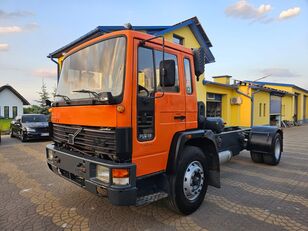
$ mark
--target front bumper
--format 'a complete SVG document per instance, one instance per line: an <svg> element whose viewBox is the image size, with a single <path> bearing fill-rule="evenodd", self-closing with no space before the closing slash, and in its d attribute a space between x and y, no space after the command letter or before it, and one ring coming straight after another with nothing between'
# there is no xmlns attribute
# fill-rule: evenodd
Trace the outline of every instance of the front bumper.
<svg viewBox="0 0 308 231"><path fill-rule="evenodd" d="M48 131L48 133L46 132L23 132L27 139L50 139L50 135Z"/></svg>
<svg viewBox="0 0 308 231"><path fill-rule="evenodd" d="M110 202L115 205L135 205L136 203L137 192L136 183L136 166L131 163L115 163L111 161L104 160L89 156L85 157L77 152L65 151L59 149L52 144L46 146L46 154L48 167L55 173L95 194L104 194L105 191ZM129 170L129 184L125 185L116 185L112 183L112 178L111 174L113 168L124 168ZM107 183L101 181L96 178L96 168L97 164L109 168L109 182ZM48 150L53 151L53 159L48 159Z"/></svg>

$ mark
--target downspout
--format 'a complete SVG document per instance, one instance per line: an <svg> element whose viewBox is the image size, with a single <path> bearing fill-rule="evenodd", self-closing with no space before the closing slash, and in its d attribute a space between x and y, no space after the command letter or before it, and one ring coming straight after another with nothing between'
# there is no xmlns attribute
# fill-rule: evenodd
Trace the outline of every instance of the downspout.
<svg viewBox="0 0 308 231"><path fill-rule="evenodd" d="M51 59L51 61L57 64L57 83L59 81L60 73L60 66L58 61L57 63L56 59L55 61L53 57L49 55L50 56L46 56Z"/></svg>
<svg viewBox="0 0 308 231"><path fill-rule="evenodd" d="M254 92L253 91L250 97L249 95L242 92L237 88L236 91L237 93L246 97L250 99L251 101L251 127L253 126L254 112L254 95L259 92L261 91L259 90L258 90Z"/></svg>

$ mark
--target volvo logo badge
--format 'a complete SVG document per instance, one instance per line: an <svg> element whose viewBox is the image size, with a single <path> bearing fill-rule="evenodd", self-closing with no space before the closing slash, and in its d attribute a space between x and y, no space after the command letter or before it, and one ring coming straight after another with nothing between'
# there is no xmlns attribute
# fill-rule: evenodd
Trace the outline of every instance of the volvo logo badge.
<svg viewBox="0 0 308 231"><path fill-rule="evenodd" d="M74 145L74 134L68 134L68 144L73 145Z"/></svg>
<svg viewBox="0 0 308 231"><path fill-rule="evenodd" d="M68 139L67 143L71 145L74 145L75 141L75 137L83 130L83 128L79 128L74 134L68 134Z"/></svg>

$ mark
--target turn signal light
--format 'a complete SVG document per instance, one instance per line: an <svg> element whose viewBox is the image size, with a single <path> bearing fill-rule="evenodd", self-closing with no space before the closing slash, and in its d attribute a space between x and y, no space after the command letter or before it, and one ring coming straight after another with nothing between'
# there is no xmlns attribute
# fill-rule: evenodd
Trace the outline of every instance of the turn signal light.
<svg viewBox="0 0 308 231"><path fill-rule="evenodd" d="M127 169L112 169L112 177L115 178L124 178L129 176L129 170Z"/></svg>
<svg viewBox="0 0 308 231"><path fill-rule="evenodd" d="M129 169L112 169L112 180L113 184L118 185L128 185L129 183Z"/></svg>

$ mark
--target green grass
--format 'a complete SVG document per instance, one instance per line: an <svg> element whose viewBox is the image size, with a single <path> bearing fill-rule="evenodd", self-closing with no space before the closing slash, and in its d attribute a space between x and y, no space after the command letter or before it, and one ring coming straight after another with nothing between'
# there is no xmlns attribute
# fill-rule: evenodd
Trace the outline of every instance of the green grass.
<svg viewBox="0 0 308 231"><path fill-rule="evenodd" d="M9 130L10 128L10 124L12 120L13 119L0 119L0 130L1 132L5 132Z"/></svg>

